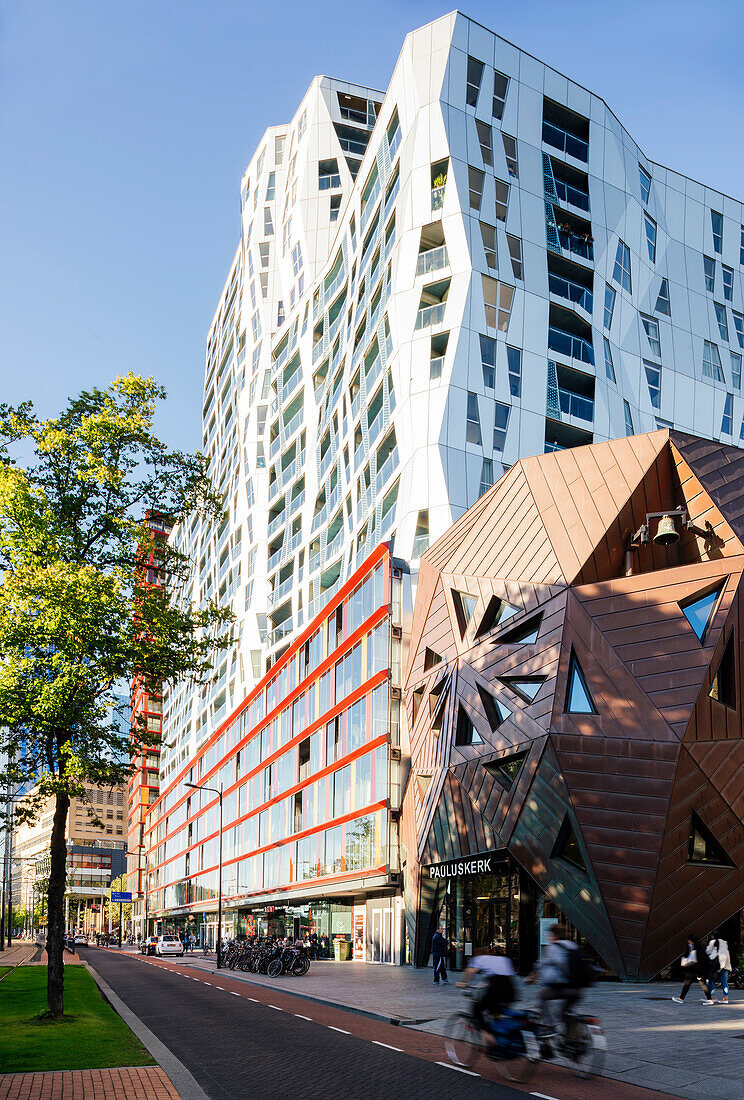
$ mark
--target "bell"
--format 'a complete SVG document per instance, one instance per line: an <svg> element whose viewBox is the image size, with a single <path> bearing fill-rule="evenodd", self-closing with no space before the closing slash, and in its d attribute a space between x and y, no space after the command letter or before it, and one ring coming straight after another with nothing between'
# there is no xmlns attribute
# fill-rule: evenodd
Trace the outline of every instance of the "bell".
<svg viewBox="0 0 744 1100"><path fill-rule="evenodd" d="M656 533L653 539L654 544L660 546L670 546L676 543L680 540L680 536L673 519L670 515L665 515L660 519Z"/></svg>

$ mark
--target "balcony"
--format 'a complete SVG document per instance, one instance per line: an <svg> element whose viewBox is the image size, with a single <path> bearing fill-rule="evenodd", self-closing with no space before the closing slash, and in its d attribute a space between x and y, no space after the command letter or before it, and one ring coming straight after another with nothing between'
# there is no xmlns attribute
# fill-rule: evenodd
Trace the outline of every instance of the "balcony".
<svg viewBox="0 0 744 1100"><path fill-rule="evenodd" d="M556 191L558 196L561 201L569 204L588 212L590 208L589 194L585 191L566 182L556 177L555 182Z"/></svg>
<svg viewBox="0 0 744 1100"><path fill-rule="evenodd" d="M338 456L337 442L333 441L326 452L321 459L318 472L318 480L321 482L331 466Z"/></svg>
<svg viewBox="0 0 744 1100"><path fill-rule="evenodd" d="M415 326L415 330L420 330L424 328L443 323L446 303L441 302L436 304L420 308L417 314Z"/></svg>
<svg viewBox="0 0 744 1100"><path fill-rule="evenodd" d="M431 191L431 208L432 212L438 212L443 209L446 184L438 187L433 187Z"/></svg>
<svg viewBox="0 0 744 1100"><path fill-rule="evenodd" d="M291 617L283 622L267 635L267 641L269 648L273 648L279 644L293 632L293 621Z"/></svg>
<svg viewBox="0 0 744 1100"><path fill-rule="evenodd" d="M592 344L587 340L550 325L548 332L548 348L553 351L564 356L579 360L588 364L594 365L594 354Z"/></svg>
<svg viewBox="0 0 744 1100"><path fill-rule="evenodd" d="M401 130L399 125L396 129L392 139L389 138L389 154L391 165L394 159L401 140Z"/></svg>
<svg viewBox="0 0 744 1100"><path fill-rule="evenodd" d="M559 240L562 248L576 255L593 262L593 239L589 236L577 234L567 229L559 227Z"/></svg>
<svg viewBox="0 0 744 1100"><path fill-rule="evenodd" d="M558 150L584 162L588 162L588 141L545 119L543 123L542 139L545 143Z"/></svg>
<svg viewBox="0 0 744 1100"><path fill-rule="evenodd" d="M267 529L267 537L270 539L281 527L288 519L288 515L286 511L283 511L270 522Z"/></svg>
<svg viewBox="0 0 744 1100"><path fill-rule="evenodd" d="M378 176L365 202L365 205L360 218L360 231L362 234L373 212L375 203L381 191L381 182Z"/></svg>
<svg viewBox="0 0 744 1100"><path fill-rule="evenodd" d="M277 607L283 598L291 592L295 580L294 575L292 575L280 584L274 587L273 591L268 594L268 603L270 607Z"/></svg>
<svg viewBox="0 0 744 1100"><path fill-rule="evenodd" d="M378 495L382 490L394 471L398 469L399 459L397 448L394 448L385 460L382 466L378 472L375 479L375 490Z"/></svg>
<svg viewBox="0 0 744 1100"><path fill-rule="evenodd" d="M577 394L569 390L558 388L560 408L562 414L577 418L588 423L593 423L594 419L594 399Z"/></svg>
<svg viewBox="0 0 744 1100"><path fill-rule="evenodd" d="M416 276L427 274L439 270L449 265L448 254L446 244L439 247L430 249L419 254L417 259Z"/></svg>
<svg viewBox="0 0 744 1100"><path fill-rule="evenodd" d="M591 290L573 281L550 272L549 277L549 289L550 293L567 300L581 307L591 314L593 310L593 295Z"/></svg>
<svg viewBox="0 0 744 1100"><path fill-rule="evenodd" d="M341 183L340 174L336 172L334 173L330 173L319 176L319 181L318 185L320 191L341 188Z"/></svg>

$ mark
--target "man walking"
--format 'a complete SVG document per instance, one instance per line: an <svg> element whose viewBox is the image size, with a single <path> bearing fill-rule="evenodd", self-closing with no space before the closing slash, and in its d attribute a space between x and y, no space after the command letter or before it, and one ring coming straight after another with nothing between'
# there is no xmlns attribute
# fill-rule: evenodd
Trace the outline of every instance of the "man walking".
<svg viewBox="0 0 744 1100"><path fill-rule="evenodd" d="M432 942L432 950L434 969L434 984L438 985L441 977L442 984L448 984L448 979L446 967L446 959L449 947L448 942L444 935L444 928L440 926L434 936Z"/></svg>

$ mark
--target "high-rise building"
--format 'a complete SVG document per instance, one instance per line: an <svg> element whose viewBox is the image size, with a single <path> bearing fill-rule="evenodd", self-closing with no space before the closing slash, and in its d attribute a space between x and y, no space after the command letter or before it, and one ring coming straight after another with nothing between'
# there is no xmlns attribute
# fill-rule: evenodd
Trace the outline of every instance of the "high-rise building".
<svg viewBox="0 0 744 1100"><path fill-rule="evenodd" d="M175 790L188 765L298 635L334 598L369 553L384 540L416 576L419 556L521 457L666 427L732 443L740 441L742 418L744 206L647 158L602 99L470 19L454 12L408 35L386 92L317 77L288 124L267 129L242 178L240 239L207 339L202 442L227 507L219 524L192 519L171 536L194 557L195 570L183 598L216 597L231 604L237 616L236 645L220 656L214 682L195 693L187 683L165 694L161 790Z"/></svg>

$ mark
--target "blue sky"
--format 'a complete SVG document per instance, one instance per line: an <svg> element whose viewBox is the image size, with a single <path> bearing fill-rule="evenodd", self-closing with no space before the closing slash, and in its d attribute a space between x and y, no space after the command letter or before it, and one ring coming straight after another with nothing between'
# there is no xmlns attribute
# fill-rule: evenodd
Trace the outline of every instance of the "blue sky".
<svg viewBox="0 0 744 1100"><path fill-rule="evenodd" d="M158 424L169 444L193 450L199 446L204 337L238 239L239 179L265 127L289 119L312 77L319 72L385 88L406 32L451 9L415 0L354 4L337 0L259 4L229 0L113 3L30 0L5 7L0 35L0 401L33 399L41 415L52 415L70 394L130 370L154 375L170 393ZM461 10L602 95L649 156L738 198L744 198L744 154L741 119L744 85L744 3L714 0L705 3L586 0L522 0L518 5L473 1Z"/></svg>

